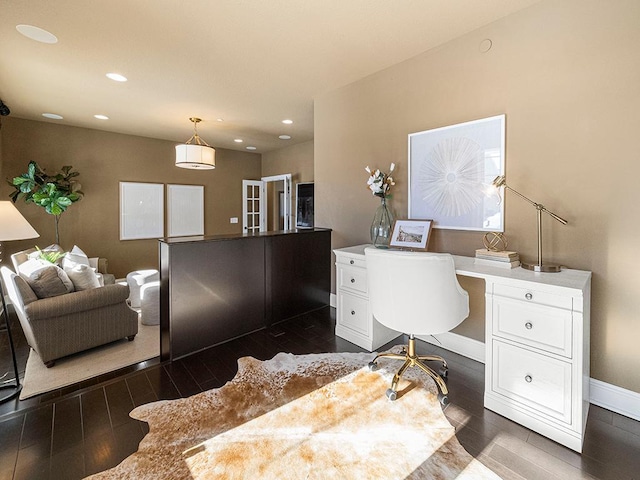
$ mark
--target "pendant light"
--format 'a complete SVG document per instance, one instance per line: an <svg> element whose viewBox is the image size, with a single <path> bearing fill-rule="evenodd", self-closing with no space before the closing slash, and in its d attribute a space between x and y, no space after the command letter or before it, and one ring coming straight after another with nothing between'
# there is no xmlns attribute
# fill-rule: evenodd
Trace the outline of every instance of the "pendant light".
<svg viewBox="0 0 640 480"><path fill-rule="evenodd" d="M191 116L190 121L194 123L194 135L184 144L176 145L176 159L175 163L177 167L189 169L215 169L215 150L199 137L197 130L197 124L202 120Z"/></svg>

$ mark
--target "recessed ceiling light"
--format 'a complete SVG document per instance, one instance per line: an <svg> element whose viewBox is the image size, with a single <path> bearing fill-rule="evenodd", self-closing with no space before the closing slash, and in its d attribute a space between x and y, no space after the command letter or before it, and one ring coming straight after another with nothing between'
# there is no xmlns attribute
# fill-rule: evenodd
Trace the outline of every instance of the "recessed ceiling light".
<svg viewBox="0 0 640 480"><path fill-rule="evenodd" d="M101 120L108 120L109 118L108 116L101 114L98 114L94 115L95 118Z"/></svg>
<svg viewBox="0 0 640 480"><path fill-rule="evenodd" d="M54 44L58 42L57 37L51 33L45 30L35 26L29 25L21 24L16 26L17 31L28 38L43 43L50 44Z"/></svg>
<svg viewBox="0 0 640 480"><path fill-rule="evenodd" d="M281 135L277 138L284 140L288 140L291 139L291 136L289 135Z"/></svg>
<svg viewBox="0 0 640 480"><path fill-rule="evenodd" d="M51 113L43 113L42 116L50 119L61 120L63 119L63 116L57 114Z"/></svg>
<svg viewBox="0 0 640 480"><path fill-rule="evenodd" d="M258 149L254 146L247 146L246 149L249 150L255 150Z"/></svg>
<svg viewBox="0 0 640 480"><path fill-rule="evenodd" d="M238 143L242 143L243 141L243 140L239 138L235 138L237 139L234 139L234 142Z"/></svg>
<svg viewBox="0 0 640 480"><path fill-rule="evenodd" d="M127 80L128 79L124 76L120 74L116 73L107 73L106 76L110 79L119 82L126 82Z"/></svg>
<svg viewBox="0 0 640 480"><path fill-rule="evenodd" d="M287 119L281 121L283 122L281 123L286 124L293 124L293 120Z"/></svg>

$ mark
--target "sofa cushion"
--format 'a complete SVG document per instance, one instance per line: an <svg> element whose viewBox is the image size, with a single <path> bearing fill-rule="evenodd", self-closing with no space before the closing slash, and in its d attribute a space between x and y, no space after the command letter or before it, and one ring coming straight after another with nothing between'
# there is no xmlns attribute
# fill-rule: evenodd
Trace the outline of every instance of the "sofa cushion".
<svg viewBox="0 0 640 480"><path fill-rule="evenodd" d="M102 286L97 275L91 267L83 264L78 264L73 267L65 267L64 270L72 282L74 287L75 291L81 291L99 287Z"/></svg>
<svg viewBox="0 0 640 480"><path fill-rule="evenodd" d="M55 265L40 260L30 259L19 266L19 274L29 285L38 298L47 298L73 292L74 288L73 284L63 269Z"/></svg>

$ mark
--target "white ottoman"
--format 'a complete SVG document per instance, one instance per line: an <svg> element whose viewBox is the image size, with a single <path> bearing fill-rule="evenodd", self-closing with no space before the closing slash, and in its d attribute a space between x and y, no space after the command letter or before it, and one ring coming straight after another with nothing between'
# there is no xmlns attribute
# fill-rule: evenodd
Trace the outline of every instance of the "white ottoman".
<svg viewBox="0 0 640 480"><path fill-rule="evenodd" d="M126 278L130 291L129 300L131 308L140 308L141 303L140 288L147 283L159 281L159 271L150 269L148 270L141 270L130 272Z"/></svg>
<svg viewBox="0 0 640 480"><path fill-rule="evenodd" d="M140 287L140 302L141 314L140 318L143 325L159 325L160 295L159 287L160 283L159 281L146 283Z"/></svg>

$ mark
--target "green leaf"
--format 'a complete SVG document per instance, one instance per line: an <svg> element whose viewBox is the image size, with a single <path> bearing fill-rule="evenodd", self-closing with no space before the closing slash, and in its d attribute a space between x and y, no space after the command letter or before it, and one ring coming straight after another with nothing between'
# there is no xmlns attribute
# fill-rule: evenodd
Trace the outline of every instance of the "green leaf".
<svg viewBox="0 0 640 480"><path fill-rule="evenodd" d="M72 202L68 197L64 197L64 196L56 199L55 203L59 206L62 207L67 207L71 205L73 203Z"/></svg>

